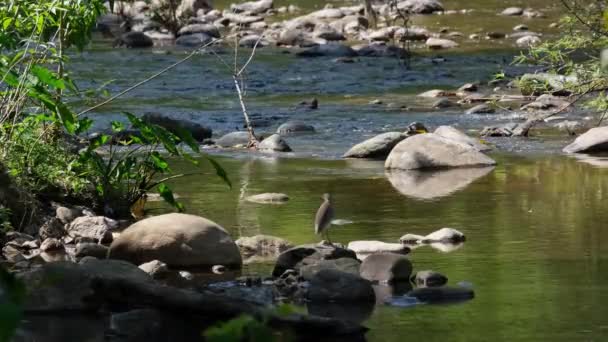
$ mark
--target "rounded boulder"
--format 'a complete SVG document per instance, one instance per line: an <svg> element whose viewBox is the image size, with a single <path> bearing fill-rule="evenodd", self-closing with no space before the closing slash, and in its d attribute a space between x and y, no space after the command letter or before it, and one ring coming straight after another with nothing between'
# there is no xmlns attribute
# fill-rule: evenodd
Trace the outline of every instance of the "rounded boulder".
<svg viewBox="0 0 608 342"><path fill-rule="evenodd" d="M124 231L114 240L109 249L108 258L125 260L138 265L155 260L163 262L170 266L211 266L219 264L235 267L242 265L242 260L237 246L225 230L216 223L202 217L185 214L172 213L144 219L132 225Z"/></svg>

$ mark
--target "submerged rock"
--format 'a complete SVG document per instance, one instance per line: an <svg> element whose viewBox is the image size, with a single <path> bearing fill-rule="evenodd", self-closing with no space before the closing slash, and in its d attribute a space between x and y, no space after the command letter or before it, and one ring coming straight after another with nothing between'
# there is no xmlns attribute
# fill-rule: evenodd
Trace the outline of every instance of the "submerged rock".
<svg viewBox="0 0 608 342"><path fill-rule="evenodd" d="M295 56L302 57L326 57L324 56L333 57L356 57L358 53L350 47L346 45L338 44L319 44L321 45L316 45L306 50L298 52Z"/></svg>
<svg viewBox="0 0 608 342"><path fill-rule="evenodd" d="M468 288L454 287L447 287L423 287L417 288L408 293L407 296L414 297L423 302L430 303L439 303L456 302L469 300L474 298L474 291Z"/></svg>
<svg viewBox="0 0 608 342"><path fill-rule="evenodd" d="M114 240L110 247L108 258L126 260L137 265L154 260L159 260L171 266L211 266L220 264L239 268L242 262L238 248L226 231L216 223L202 217L184 214L173 213L153 217L142 220L132 225L122 232L119 237Z"/></svg>
<svg viewBox="0 0 608 342"><path fill-rule="evenodd" d="M279 204L287 202L289 198L286 194L278 193L262 193L264 194L253 195L246 198L247 201L249 202L265 204L271 203L272 204Z"/></svg>
<svg viewBox="0 0 608 342"><path fill-rule="evenodd" d="M388 133L383 133L364 141L354 146L343 155L344 158L362 158L385 159L393 148L408 136L406 134L399 132L386 132Z"/></svg>
<svg viewBox="0 0 608 342"><path fill-rule="evenodd" d="M396 145L389 155L385 163L385 169L392 169L408 170L421 169L429 169L459 167L468 167L491 166L497 163L490 158L469 145L464 143L445 138L436 134L429 133L416 135L405 140Z"/></svg>
<svg viewBox="0 0 608 342"><path fill-rule="evenodd" d="M579 136L570 144L563 149L563 152L568 153L575 153L588 152L588 153L608 151L608 126L599 127L593 128Z"/></svg>
<svg viewBox="0 0 608 342"><path fill-rule="evenodd" d="M446 243L453 243L464 242L466 239L464 234L459 231L452 228L442 228L424 237L421 242L424 243L433 243L437 242Z"/></svg>
<svg viewBox="0 0 608 342"><path fill-rule="evenodd" d="M188 120L176 119L157 113L147 113L143 115L142 120L152 124L158 125L179 136L181 131L184 130L189 132L195 140L199 141L199 142L212 137L212 130L197 123Z"/></svg>
<svg viewBox="0 0 608 342"><path fill-rule="evenodd" d="M426 40L425 44L428 48L433 49L445 49L454 48L459 46L458 43L448 39L436 38L431 37Z"/></svg>
<svg viewBox="0 0 608 342"><path fill-rule="evenodd" d="M495 113L495 109L490 106L487 104L480 104L478 105L473 107L469 109L464 113L466 114L490 114Z"/></svg>
<svg viewBox="0 0 608 342"><path fill-rule="evenodd" d="M276 133L283 135L294 133L310 133L315 132L314 127L301 121L293 120L285 123L279 126Z"/></svg>
<svg viewBox="0 0 608 342"><path fill-rule="evenodd" d="M421 287L435 287L442 286L446 284L448 280L448 278L442 274L431 270L426 270L422 271L418 271L415 275L413 275L411 280L416 286Z"/></svg>
<svg viewBox="0 0 608 342"><path fill-rule="evenodd" d="M323 269L314 275L310 282L307 298L314 302L344 302L348 303L357 302L375 302L375 294L371 282L357 275L352 274L333 269Z"/></svg>
<svg viewBox="0 0 608 342"><path fill-rule="evenodd" d="M409 281L412 271L412 265L410 260L406 257L404 255L392 253L377 253L369 256L363 260L360 269L360 273L363 278L373 281L382 282Z"/></svg>
<svg viewBox="0 0 608 342"><path fill-rule="evenodd" d="M523 15L524 11L524 9L519 7L510 7L505 9L499 14L506 16L519 16Z"/></svg>

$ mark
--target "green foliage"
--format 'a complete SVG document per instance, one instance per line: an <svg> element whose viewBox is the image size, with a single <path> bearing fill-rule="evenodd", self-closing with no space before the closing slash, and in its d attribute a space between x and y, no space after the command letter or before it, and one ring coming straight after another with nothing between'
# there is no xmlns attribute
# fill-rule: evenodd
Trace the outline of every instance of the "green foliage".
<svg viewBox="0 0 608 342"><path fill-rule="evenodd" d="M535 64L541 66L550 73L570 76L577 81L566 84L566 89L575 94L584 94L608 88L608 79L602 69L600 53L608 44L608 32L606 28L606 21L605 2L601 1L590 3L579 2L575 0L563 0L562 5L566 8L566 13L559 22L561 34L558 39L548 40L541 44L530 48L515 59L517 63ZM527 81L520 84L523 94L536 94L552 90L549 86L543 82ZM588 107L598 110L603 106L594 106L598 101L593 100L587 103Z"/></svg>
<svg viewBox="0 0 608 342"><path fill-rule="evenodd" d="M12 225L11 224L11 213L10 209L4 207L4 206L0 205L0 231L9 231L13 229Z"/></svg>
<svg viewBox="0 0 608 342"><path fill-rule="evenodd" d="M291 340L290 336L272 330L267 323L271 315L282 317L287 316L297 311L293 306L287 304L283 304L266 312L261 319L257 319L249 315L242 315L229 321L221 323L206 330L203 334L208 342L228 342L239 341L258 342L287 341Z"/></svg>

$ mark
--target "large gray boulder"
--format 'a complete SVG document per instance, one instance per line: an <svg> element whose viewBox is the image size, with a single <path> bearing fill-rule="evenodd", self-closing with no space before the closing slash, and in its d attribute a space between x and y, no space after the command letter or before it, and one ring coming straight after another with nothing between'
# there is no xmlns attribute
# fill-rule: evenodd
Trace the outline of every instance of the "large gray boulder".
<svg viewBox="0 0 608 342"><path fill-rule="evenodd" d="M198 141L203 141L204 139L211 138L212 134L212 130L197 123L191 121L172 118L158 113L145 113L142 118L146 122L160 126L177 135L183 130L190 132L193 138Z"/></svg>
<svg viewBox="0 0 608 342"><path fill-rule="evenodd" d="M249 136L248 132L244 131L236 131L238 132L233 132L226 134L218 139L215 143L216 145L224 148L241 147L246 147L249 142Z"/></svg>
<svg viewBox="0 0 608 342"><path fill-rule="evenodd" d="M285 140L278 134L274 134L264 139L258 146L258 150L265 152L291 152L292 150Z"/></svg>
<svg viewBox="0 0 608 342"><path fill-rule="evenodd" d="M210 43L213 41L213 37L203 32L198 32L200 33L195 33L181 36L176 39L175 44L180 46L193 48L202 46Z"/></svg>
<svg viewBox="0 0 608 342"><path fill-rule="evenodd" d="M443 6L440 1L434 0L407 0L403 1L399 1L397 4L398 9L405 10L410 13L417 14L430 14L434 12L440 12L444 10Z"/></svg>
<svg viewBox="0 0 608 342"><path fill-rule="evenodd" d="M416 135L405 140L396 145L389 155L385 163L385 169L396 169L405 170L426 169L491 166L497 164L494 160L467 144L445 138L436 134L429 133Z"/></svg>
<svg viewBox="0 0 608 342"><path fill-rule="evenodd" d="M385 159L393 148L408 136L406 134L399 132L386 132L388 133L383 133L364 141L354 146L343 155L344 158L362 158L381 159Z"/></svg>
<svg viewBox="0 0 608 342"><path fill-rule="evenodd" d="M236 267L240 266L242 262L238 247L224 229L216 223L202 217L186 214L172 213L145 219L134 224L121 233L119 237L114 240L110 247L108 258L126 260L137 265L154 260L159 260L170 266L205 266L222 265Z"/></svg>
<svg viewBox="0 0 608 342"><path fill-rule="evenodd" d="M410 260L403 255L394 253L377 253L369 256L363 260L360 269L360 273L363 278L373 281L382 282L392 282L404 280L409 281L412 271L412 265Z"/></svg>
<svg viewBox="0 0 608 342"><path fill-rule="evenodd" d="M486 152L492 150L491 146L483 144L477 139L471 137L451 126L444 125L439 127L433 132L437 135L469 145L477 150L481 152Z"/></svg>
<svg viewBox="0 0 608 342"><path fill-rule="evenodd" d="M330 260L342 258L346 258L357 259L355 253L351 250L334 245L327 245L320 243L318 244L301 245L290 249L280 254L275 264L272 274L275 277L279 277L287 270L291 269L299 272L300 268L304 266L318 263L322 260Z"/></svg>
<svg viewBox="0 0 608 342"><path fill-rule="evenodd" d="M608 150L608 126L599 127L593 128L578 137L570 144L563 149L563 152L570 153L593 152L600 152Z"/></svg>
<svg viewBox="0 0 608 342"><path fill-rule="evenodd" d="M465 168L456 168L444 170L423 171L417 170L410 170L406 171L398 170L389 170L385 173L387 178L393 187L403 195L417 199L428 200L447 196L453 193L463 189L478 179L485 176L494 170L493 166L487 167Z"/></svg>
<svg viewBox="0 0 608 342"><path fill-rule="evenodd" d="M177 32L178 36L193 34L198 33L203 33L209 36L216 38L220 38L220 34L219 30L215 25L211 24L206 24L197 23L184 26Z"/></svg>
<svg viewBox="0 0 608 342"><path fill-rule="evenodd" d="M254 15L261 14L266 12L273 8L273 0L260 0L258 1L253 1L245 2L237 4L232 4L230 7L232 11L236 13L240 13L245 12Z"/></svg>
<svg viewBox="0 0 608 342"><path fill-rule="evenodd" d="M67 227L67 232L70 237L77 238L85 238L104 243L112 241L112 231L117 229L119 226L118 222L109 218L101 216L84 216L74 219Z"/></svg>
<svg viewBox="0 0 608 342"><path fill-rule="evenodd" d="M67 262L54 262L45 264L41 267L32 269L24 273L18 274L18 278L26 285L27 294L23 310L34 312L45 312L91 310L96 310L102 305L102 301L95 300L93 287L96 279L113 280L123 280L140 283L146 283L152 281L151 277L136 266L124 261L116 260L99 260L92 258L86 258L86 262L79 263Z"/></svg>
<svg viewBox="0 0 608 342"><path fill-rule="evenodd" d="M310 301L317 302L344 302L348 303L359 302L375 302L375 294L371 282L357 275L333 269L324 269L315 274L310 282L307 297Z"/></svg>

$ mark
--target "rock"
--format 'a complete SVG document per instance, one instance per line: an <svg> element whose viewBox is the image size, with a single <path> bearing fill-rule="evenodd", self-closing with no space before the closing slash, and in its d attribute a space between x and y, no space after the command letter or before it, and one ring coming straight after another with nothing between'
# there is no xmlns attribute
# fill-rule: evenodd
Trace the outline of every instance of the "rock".
<svg viewBox="0 0 608 342"><path fill-rule="evenodd" d="M489 39L504 39L506 36L506 34L502 32L490 32L486 33L486 38Z"/></svg>
<svg viewBox="0 0 608 342"><path fill-rule="evenodd" d="M475 168L457 168L444 170L428 171L411 170L407 171L387 171L386 175L392 186L402 194L406 196L421 200L429 200L449 196L455 192L463 189L478 179L492 172L495 167L477 167Z"/></svg>
<svg viewBox="0 0 608 342"><path fill-rule="evenodd" d="M249 141L249 136L248 132L244 131L240 131L236 132L232 132L225 135L216 141L216 145L225 148L239 147L239 146L243 147L248 145Z"/></svg>
<svg viewBox="0 0 608 342"><path fill-rule="evenodd" d="M437 128L433 133L442 137L463 143L468 145L481 152L486 152L492 150L491 146L486 145L482 143L477 139L470 137L462 132L451 126L445 126L445 125Z"/></svg>
<svg viewBox="0 0 608 342"><path fill-rule="evenodd" d="M446 108L454 106L454 102L453 104L449 99L445 98L441 98L437 100L432 104L432 108L436 108L437 109L442 108Z"/></svg>
<svg viewBox="0 0 608 342"><path fill-rule="evenodd" d="M436 287L445 285L449 279L447 277L437 272L430 270L426 270L424 271L419 271L413 276L411 280L416 286L421 287Z"/></svg>
<svg viewBox="0 0 608 342"><path fill-rule="evenodd" d="M318 19L338 19L344 17L344 14L342 10L338 8L326 8L310 13L309 16L310 17Z"/></svg>
<svg viewBox="0 0 608 342"><path fill-rule="evenodd" d="M199 142L212 137L212 130L197 123L190 121L168 117L158 113L147 113L142 116L142 120L146 121L146 122L160 126L166 129L174 134L179 136L182 131L188 131L194 139Z"/></svg>
<svg viewBox="0 0 608 342"><path fill-rule="evenodd" d="M177 34L178 36L189 35L198 33L202 33L208 36L215 38L220 38L220 33L218 29L215 25L211 24L205 24L195 23L197 24L192 24L184 26L179 30Z"/></svg>
<svg viewBox="0 0 608 342"><path fill-rule="evenodd" d="M429 234L420 241L425 244L438 242L443 243L454 243L463 242L467 239L464 234L452 228L442 228L430 234Z"/></svg>
<svg viewBox="0 0 608 342"><path fill-rule="evenodd" d="M135 223L122 232L112 243L107 258L126 260L138 265L153 260L159 260L170 266L212 266L217 264L239 267L242 263L239 249L224 229L216 223L201 217L185 214L173 213L148 218Z"/></svg>
<svg viewBox="0 0 608 342"><path fill-rule="evenodd" d="M580 152L590 153L608 151L608 126L599 127L593 128L584 133L578 137L570 144L563 149L563 152L568 153L582 153Z"/></svg>
<svg viewBox="0 0 608 342"><path fill-rule="evenodd" d="M301 57L353 57L357 56L357 52L350 47L346 45L338 44L335 43L331 44L324 44L316 45L305 50L300 52L296 53L296 56Z"/></svg>
<svg viewBox="0 0 608 342"><path fill-rule="evenodd" d="M490 114L495 113L495 109L490 106L489 105L484 103L485 104L480 104L469 109L464 113L466 114Z"/></svg>
<svg viewBox="0 0 608 342"><path fill-rule="evenodd" d="M442 4L436 0L406 0L404 1L399 1L397 4L397 8L408 12L414 14L431 14L431 13L444 11Z"/></svg>
<svg viewBox="0 0 608 342"><path fill-rule="evenodd" d="M500 14L506 16L519 16L523 15L524 10L523 8L515 7L509 7L502 11Z"/></svg>
<svg viewBox="0 0 608 342"><path fill-rule="evenodd" d="M54 251L58 250L62 250L65 248L64 247L60 240L59 240L55 238L46 238L42 243L40 247L40 250L44 252Z"/></svg>
<svg viewBox="0 0 608 342"><path fill-rule="evenodd" d="M188 281L190 281L194 279L194 275L190 272L183 270L182 270L178 272L179 276Z"/></svg>
<svg viewBox="0 0 608 342"><path fill-rule="evenodd" d="M407 138L406 134L399 132L387 132L366 140L350 148L343 156L343 158L362 158L381 159L385 159L396 144Z"/></svg>
<svg viewBox="0 0 608 342"><path fill-rule="evenodd" d="M93 243L77 243L75 251L75 256L78 258L86 257L87 256L94 257L98 259L105 259L108 251L108 247L99 244Z"/></svg>
<svg viewBox="0 0 608 342"><path fill-rule="evenodd" d="M314 302L345 302L349 303L356 302L375 302L375 296L371 282L356 275L333 269L324 269L315 274L310 283L307 296L308 299Z"/></svg>
<svg viewBox="0 0 608 342"><path fill-rule="evenodd" d="M180 46L193 48L197 48L210 43L213 41L213 37L205 33L192 33L194 34L182 35L176 39L175 44Z"/></svg>
<svg viewBox="0 0 608 342"><path fill-rule="evenodd" d="M450 92L438 89L432 89L434 90L429 90L420 94L417 95L418 97L431 98L445 97L455 95L454 93L450 93Z"/></svg>
<svg viewBox="0 0 608 342"><path fill-rule="evenodd" d="M169 273L169 269L166 263L158 260L153 260L146 263L139 265L138 267L153 278L156 279L160 279L166 277Z"/></svg>
<svg viewBox="0 0 608 342"><path fill-rule="evenodd" d="M417 298L419 301L427 303L437 303L456 302L474 299L474 292L472 289L457 287L421 287L413 290L408 293L408 296Z"/></svg>
<svg viewBox="0 0 608 342"><path fill-rule="evenodd" d="M363 278L373 281L382 282L393 282L405 280L409 281L412 271L412 265L409 259L401 254L389 253L377 253L369 256L363 260L360 269L360 273Z"/></svg>
<svg viewBox="0 0 608 342"><path fill-rule="evenodd" d="M480 136L501 137L508 137L513 136L515 132L519 126L517 123L510 123L500 126L494 126L484 127L480 133Z"/></svg>
<svg viewBox="0 0 608 342"><path fill-rule="evenodd" d="M356 51L359 56L366 57L396 57L403 58L408 55L408 51L400 47L394 45L390 45L385 43L371 43L360 48Z"/></svg>
<svg viewBox="0 0 608 342"><path fill-rule="evenodd" d="M65 225L63 224L59 218L53 217L46 221L40 228L38 233L41 240L49 238L55 238L60 239L67 235L67 233L65 229Z"/></svg>
<svg viewBox="0 0 608 342"><path fill-rule="evenodd" d="M283 135L295 133L311 133L315 132L314 127L303 122L294 120L293 121L289 121L279 126L276 133Z"/></svg>
<svg viewBox="0 0 608 342"><path fill-rule="evenodd" d="M311 281L317 273L322 270L331 269L340 271L348 273L359 276L359 269L361 264L358 260L350 258L338 258L340 259L325 260L321 260L318 262L313 264L302 266L300 269L300 275L303 279L307 281Z"/></svg>
<svg viewBox="0 0 608 342"><path fill-rule="evenodd" d="M467 83L458 88L459 93L460 92L474 92L478 90L478 85L474 83Z"/></svg>
<svg viewBox="0 0 608 342"><path fill-rule="evenodd" d="M426 40L425 44L428 48L433 49L446 49L458 47L459 45L455 42L451 40L431 37Z"/></svg>
<svg viewBox="0 0 608 342"><path fill-rule="evenodd" d="M212 273L217 274L224 274L227 270L227 268L225 266L221 265L214 265L211 270L212 270Z"/></svg>
<svg viewBox="0 0 608 342"><path fill-rule="evenodd" d="M537 45L541 43L541 39L537 36L531 35L527 35L517 39L516 44L518 47L522 47L524 48L533 46Z"/></svg>
<svg viewBox="0 0 608 342"><path fill-rule="evenodd" d="M381 242L382 241L353 241L348 243L348 249L354 251L358 256L379 253L387 253L406 254L410 252L410 249L402 244Z"/></svg>
<svg viewBox="0 0 608 342"><path fill-rule="evenodd" d="M572 104L568 101L564 100L559 97L548 94L544 94L535 99L535 101L521 107L522 110L534 111L539 110L559 109L566 108Z"/></svg>
<svg viewBox="0 0 608 342"><path fill-rule="evenodd" d="M2 255L3 257L7 262L15 264L26 260L26 259L22 252L16 247L12 245L6 244L2 249Z"/></svg>
<svg viewBox="0 0 608 342"><path fill-rule="evenodd" d="M401 27L397 28L394 33L394 38L398 41L425 41L431 36L430 32L426 29L421 27L412 26L407 28Z"/></svg>
<svg viewBox="0 0 608 342"><path fill-rule="evenodd" d="M258 1L253 1L245 2L237 4L231 4L230 8L233 12L238 13L245 12L251 15L256 15L264 13L268 11L273 8L273 0L260 0Z"/></svg>
<svg viewBox="0 0 608 342"><path fill-rule="evenodd" d="M293 247L293 245L287 240L277 237L265 235L257 235L250 237L242 237L235 241L236 243L240 250L240 251L244 258L249 258L254 256L275 258L285 251Z"/></svg>
<svg viewBox="0 0 608 342"><path fill-rule="evenodd" d="M529 29L529 27L528 26L524 24L521 24L516 26L512 29L515 31L528 31Z"/></svg>
<svg viewBox="0 0 608 342"><path fill-rule="evenodd" d="M385 163L385 169L397 169L404 170L425 169L459 167L475 167L496 165L495 161L467 144L448 139L432 133L416 135L405 140L396 145L389 155Z"/></svg>
<svg viewBox="0 0 608 342"><path fill-rule="evenodd" d="M123 280L143 284L150 282L151 278L144 272L133 265L123 261L115 260L99 260L92 258L85 258L86 262L77 263L69 262L54 262L45 264L38 268L34 268L16 276L26 284L27 295L23 308L26 312L30 311L39 313L50 312L58 312L86 310L99 310L103 304L103 301L90 297L95 293L93 288L97 279L122 281Z"/></svg>
<svg viewBox="0 0 608 342"><path fill-rule="evenodd" d="M320 26L322 27L317 27L315 28L315 32L313 33L313 37L323 39L329 41L341 41L346 40L346 38L343 34L328 26Z"/></svg>
<svg viewBox="0 0 608 342"><path fill-rule="evenodd" d="M223 14L223 18L228 21L235 24L240 25L248 25L252 24L256 22L264 21L264 17L260 16L253 16L240 14L236 14L224 11Z"/></svg>
<svg viewBox="0 0 608 342"><path fill-rule="evenodd" d="M414 234L409 233L402 236L399 241L403 244L414 244L421 243L425 236Z"/></svg>
<svg viewBox="0 0 608 342"><path fill-rule="evenodd" d="M63 224L68 224L78 217L82 215L82 210L74 208L69 208L61 206L60 206L56 208L56 218Z"/></svg>
<svg viewBox="0 0 608 342"><path fill-rule="evenodd" d="M352 251L335 245L315 244L297 246L281 253L276 262L272 275L275 277L279 277L286 271L290 269L299 272L300 267L317 263L321 260L329 260L343 258L347 258L356 259L356 254Z"/></svg>
<svg viewBox="0 0 608 342"><path fill-rule="evenodd" d="M142 32L133 31L122 34L120 38L116 41L115 46L125 46L128 48L143 48L152 47L154 44L153 40L148 36Z"/></svg>
<svg viewBox="0 0 608 342"><path fill-rule="evenodd" d="M554 127L561 131L568 133L570 135L576 135L576 132L582 129L584 126L581 122L568 120L564 120L566 121L560 122L555 124Z"/></svg>
<svg viewBox="0 0 608 342"><path fill-rule="evenodd" d="M240 39L238 44L243 47L252 48L256 47L256 43L258 48L259 47L264 46L269 42L267 42L258 35L256 34L252 34L254 35L249 35L245 36Z"/></svg>
<svg viewBox="0 0 608 342"><path fill-rule="evenodd" d="M182 17L182 18L195 16L200 10L207 11L213 8L211 0L181 0L179 5L176 11L177 17Z"/></svg>
<svg viewBox="0 0 608 342"><path fill-rule="evenodd" d="M264 152L291 152L292 150L282 137L278 134L273 134L270 136L265 138L258 146L258 150Z"/></svg>
<svg viewBox="0 0 608 342"><path fill-rule="evenodd" d="M278 193L262 193L264 194L253 195L246 198L247 201L255 203L259 203L263 204L274 203L274 204L279 203L279 204L287 202L289 198L286 194Z"/></svg>
<svg viewBox="0 0 608 342"><path fill-rule="evenodd" d="M77 238L81 237L85 238L89 238L102 243L107 243L112 241L112 231L119 228L119 223L112 219L102 216L88 217L90 216L83 216L77 218L69 224L67 229L69 237Z"/></svg>

